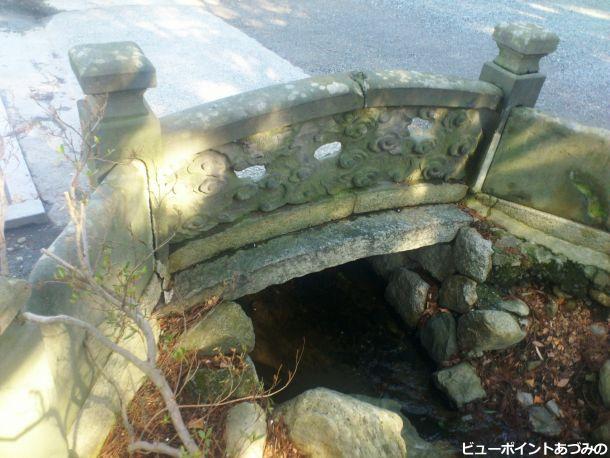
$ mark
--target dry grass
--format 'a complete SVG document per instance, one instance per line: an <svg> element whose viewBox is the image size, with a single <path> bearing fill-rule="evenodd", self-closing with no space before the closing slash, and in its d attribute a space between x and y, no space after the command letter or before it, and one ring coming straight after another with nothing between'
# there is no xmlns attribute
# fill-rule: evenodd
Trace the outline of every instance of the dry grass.
<svg viewBox="0 0 610 458"><path fill-rule="evenodd" d="M514 348L488 354L473 362L489 396L484 407L497 410L512 427L527 429L527 411L515 400L518 391L532 393L535 404L543 404L554 399L564 413L561 419L564 429L560 439L566 441L583 440L594 427L603 411L594 377L609 354L608 323L604 321L596 321L593 311L581 302L554 297L531 285L514 288L514 295L527 303L531 311L531 322L526 339ZM553 299L558 305L556 316L551 316L545 306ZM601 336L594 334L591 329L592 324L596 324L607 333Z"/></svg>
<svg viewBox="0 0 610 458"><path fill-rule="evenodd" d="M289 370L286 385L279 386L280 375L275 376L277 382L265 390L261 388L244 397L236 399L231 392L211 402L203 403L188 389L188 383L199 368L229 368L238 375L246 368L245 356L234 352L228 355L202 356L195 351L185 352L176 345L177 337L193 324L200 320L218 301L212 301L189 311L188 316L176 314L169 315L161 320L161 334L159 354L159 366L174 389L184 421L206 457L224 457L225 446L223 436L225 418L228 410L238 402L247 401L256 402L269 412L271 405L270 397L283 389L291 382L299 362L300 354L296 356L294 372ZM158 391L148 380L139 390L127 410L128 418L137 436L143 440L158 441L177 447L180 442L167 415L164 403ZM299 458L300 456L287 437L283 425L270 419L268 423L268 434L265 457ZM128 457L127 448L130 442L129 434L121 423L117 423L109 435L99 456L103 458ZM144 453L134 453L136 457L144 456Z"/></svg>

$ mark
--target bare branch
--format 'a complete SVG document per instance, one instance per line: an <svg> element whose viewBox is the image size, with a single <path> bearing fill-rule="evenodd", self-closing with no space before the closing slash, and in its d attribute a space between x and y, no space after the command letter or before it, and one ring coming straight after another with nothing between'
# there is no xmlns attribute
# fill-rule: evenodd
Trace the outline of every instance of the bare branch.
<svg viewBox="0 0 610 458"><path fill-rule="evenodd" d="M132 443L128 446L128 450L131 454L136 451L143 451L151 453L158 453L163 454L174 457L180 458L182 454L180 450L163 443L157 442L136 441Z"/></svg>

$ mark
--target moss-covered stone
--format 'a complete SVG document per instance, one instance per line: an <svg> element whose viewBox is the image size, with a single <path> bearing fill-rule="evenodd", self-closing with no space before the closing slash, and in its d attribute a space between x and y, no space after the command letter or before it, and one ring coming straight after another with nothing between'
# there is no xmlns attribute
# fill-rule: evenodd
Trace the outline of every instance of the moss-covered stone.
<svg viewBox="0 0 610 458"><path fill-rule="evenodd" d="M232 366L220 368L214 368L204 367L199 369L190 383L191 389L201 402L217 402L226 398L235 399L246 397L256 394L260 391L261 387L254 364L250 358L246 356L241 367Z"/></svg>
<svg viewBox="0 0 610 458"><path fill-rule="evenodd" d="M226 354L234 350L238 352L249 353L253 350L255 341L254 331L252 322L237 303L227 301L217 305L183 335L177 345L187 350L198 350L200 354L210 356L218 352Z"/></svg>

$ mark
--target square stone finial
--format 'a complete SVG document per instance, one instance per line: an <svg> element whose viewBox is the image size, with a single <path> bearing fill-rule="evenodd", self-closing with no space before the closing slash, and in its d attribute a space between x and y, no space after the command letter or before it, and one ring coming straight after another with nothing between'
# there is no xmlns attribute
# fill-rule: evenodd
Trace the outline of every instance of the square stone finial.
<svg viewBox="0 0 610 458"><path fill-rule="evenodd" d="M538 73L539 69L539 63L540 59L556 50L559 42L559 37L554 33L534 24L522 23L501 23L496 26L494 30L493 37L497 44L500 51L494 62L498 65L516 74Z"/></svg>
<svg viewBox="0 0 610 458"><path fill-rule="evenodd" d="M75 46L69 50L69 57L71 66L84 93L90 95L103 94L122 91L141 90L156 86L156 72L154 66L135 42L126 41L97 44L88 44Z"/></svg>

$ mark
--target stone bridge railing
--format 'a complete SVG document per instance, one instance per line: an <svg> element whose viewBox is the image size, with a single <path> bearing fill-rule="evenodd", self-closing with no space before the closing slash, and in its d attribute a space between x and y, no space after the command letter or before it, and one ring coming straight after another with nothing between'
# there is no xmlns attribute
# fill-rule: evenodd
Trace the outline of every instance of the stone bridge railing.
<svg viewBox="0 0 610 458"><path fill-rule="evenodd" d="M538 61L557 47L557 37L536 27L501 25L493 32L501 54L484 66L479 82L400 70L353 73L310 78L229 97L158 119L144 101L144 91L157 83L154 67L134 42L78 46L70 51L71 64L87 97L78 104L83 128L94 124L100 154L89 164L99 184L88 206L91 258L98 258L108 250L117 272L128 263L147 266L136 287L150 311L159 304L163 289L169 305L186 308L206 298L205 291L192 289L189 278L203 266L213 266L218 286L230 281L228 269L246 258L226 260L223 255L273 239L284 256L294 244L325 236L330 247L335 233L345 234L343 251L323 260L310 252L308 258L319 261L318 269L363 256L410 249L451 239L468 218L455 207L422 207L413 213L421 222L414 225L384 211L424 205L456 203L463 200L468 190L493 192L494 186L485 181L495 170L494 154L502 158L502 134L514 106L533 107L545 78L538 70ZM118 357L94 346L84 346L86 336L69 328L40 328L11 318L0 339L0 393L0 455L34 456L93 456L113 422L118 395L98 372L99 365L118 380L123 398L129 400L141 382L141 375ZM71 298L71 288L56 281L56 265L49 257L41 257L29 279L35 287L26 308L44 314L67 313L105 327L104 318L87 297ZM593 203L596 224L579 221L570 234L582 226L599 238L593 248L598 264L607 262L607 233L598 225L601 217ZM387 228L421 231L411 244L386 244L372 238L383 238ZM74 259L73 230L69 225L50 248L60 257ZM230 294L265 286L255 282ZM229 295L226 290L207 284L208 291ZM434 227L434 237L422 236L425 227ZM274 281L287 278L281 264ZM107 285L113 285L113 272L104 272ZM279 239L287 234L302 234L302 239ZM122 342L138 351L141 341ZM276 256L252 250L257 259ZM601 202L595 190L589 200ZM305 230L322 227L316 235ZM380 215L378 220L358 215ZM599 209L608 209L603 197ZM257 269L270 269L264 262ZM307 273L301 268L294 275Z"/></svg>

